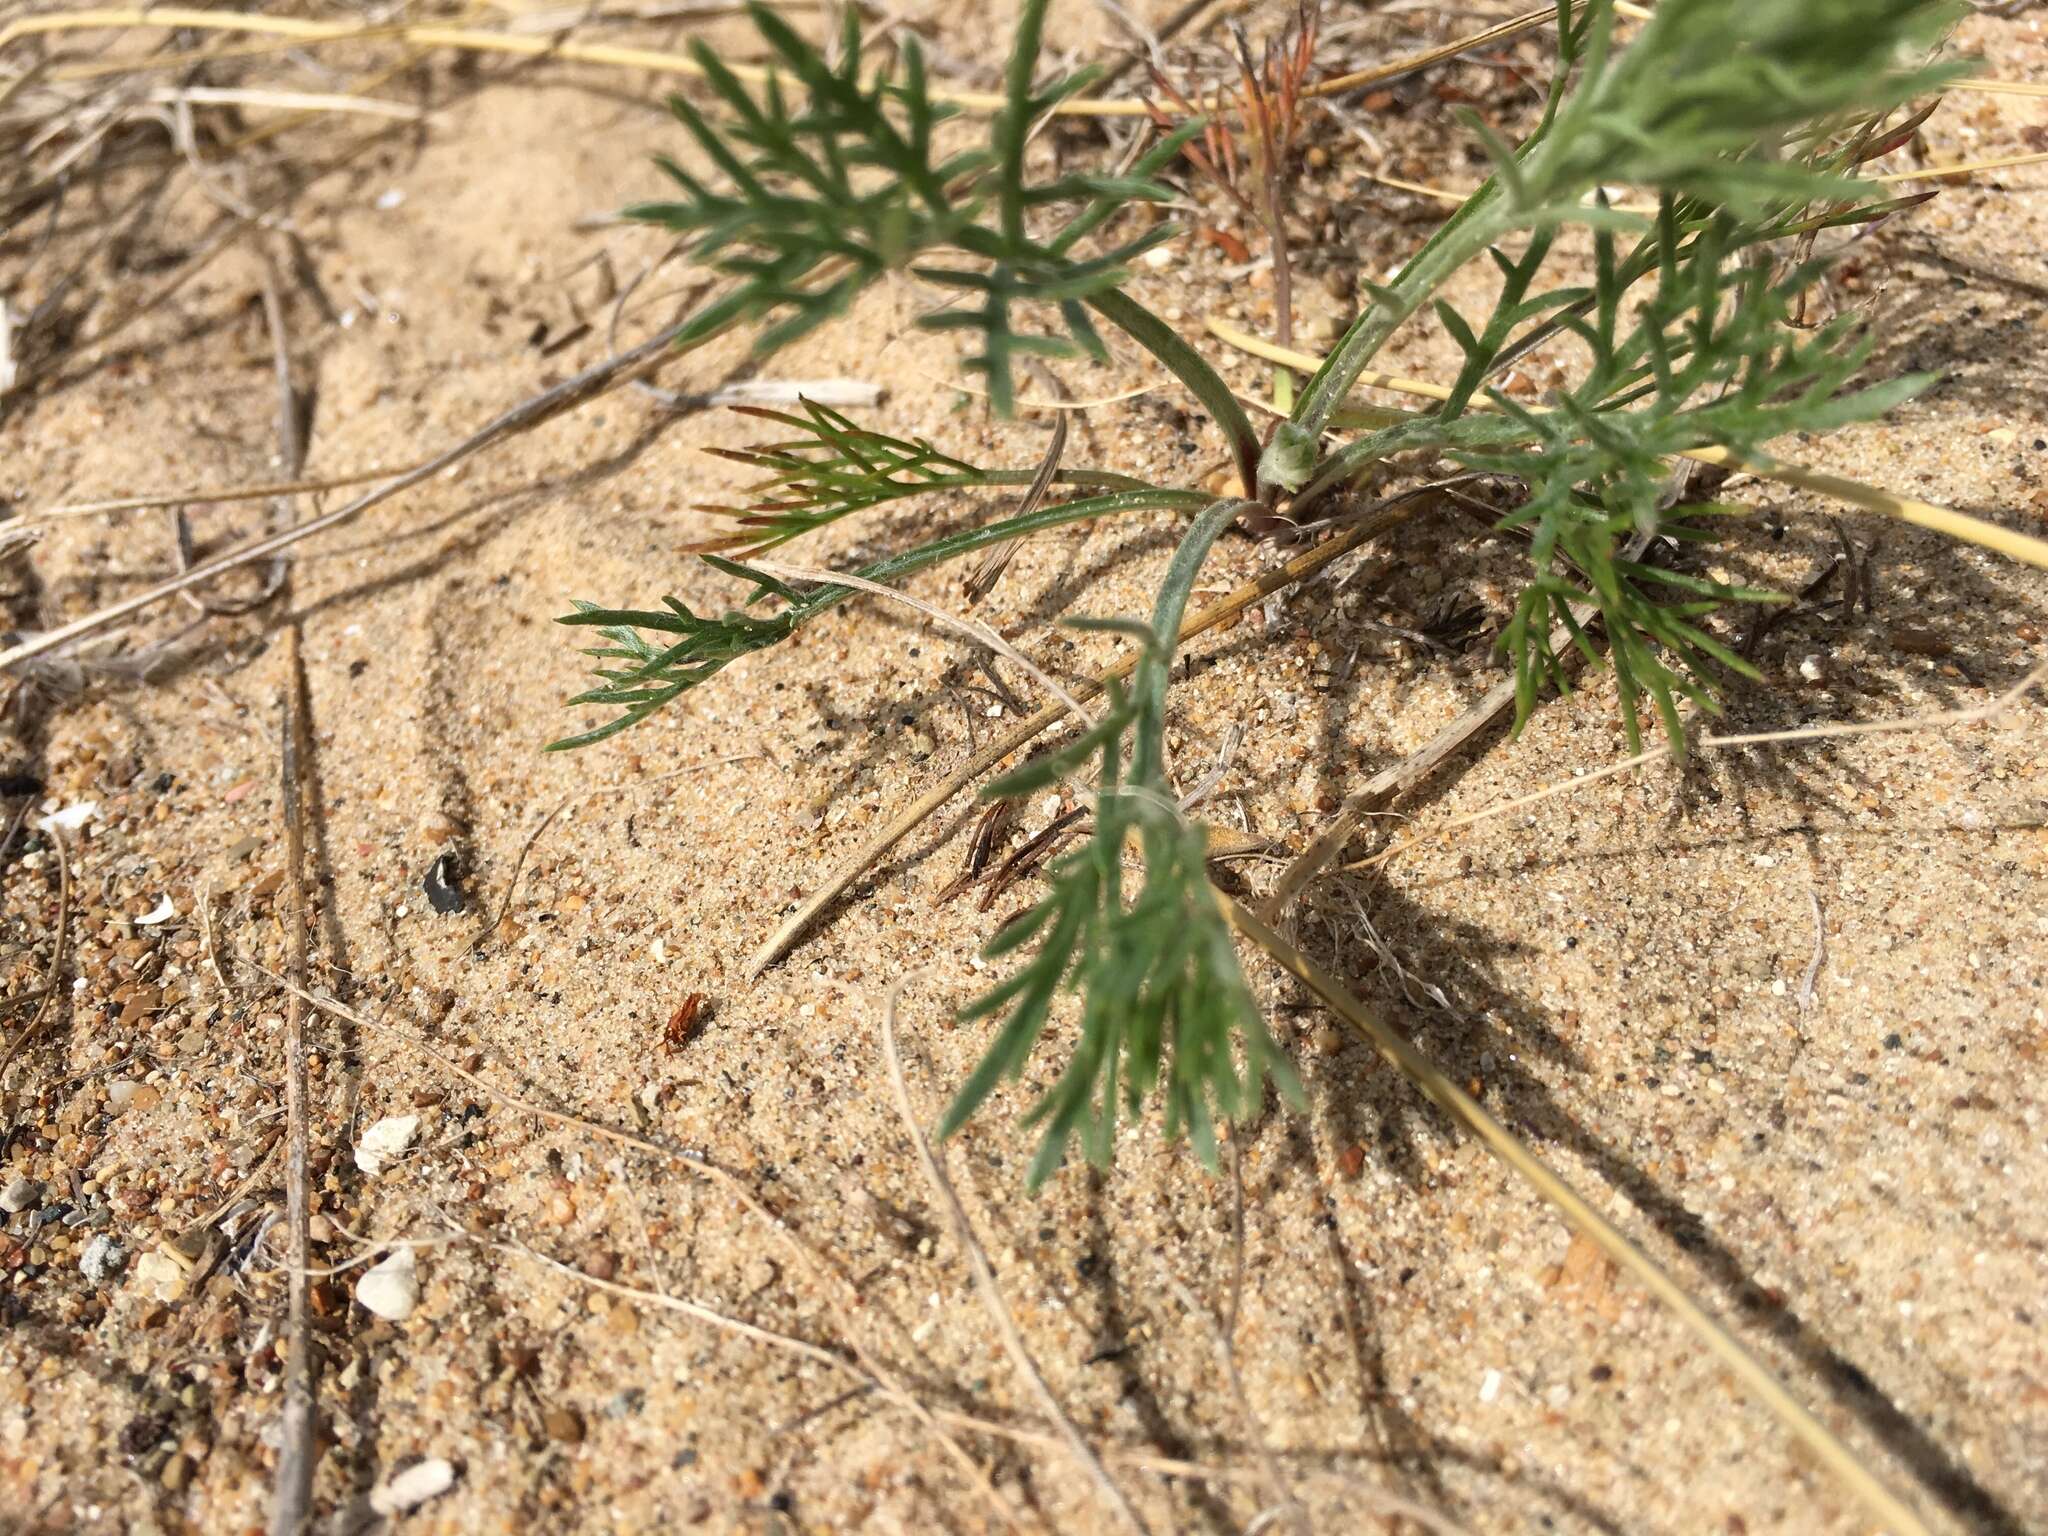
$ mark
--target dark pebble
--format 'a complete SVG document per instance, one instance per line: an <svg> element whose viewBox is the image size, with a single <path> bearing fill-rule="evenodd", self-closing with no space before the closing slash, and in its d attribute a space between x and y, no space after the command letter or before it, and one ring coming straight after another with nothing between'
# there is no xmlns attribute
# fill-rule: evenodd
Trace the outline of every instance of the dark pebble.
<svg viewBox="0 0 2048 1536"><path fill-rule="evenodd" d="M445 852L433 861L423 881L423 889L435 912L445 915L461 913L466 908L466 899L458 884L459 873L455 855Z"/></svg>

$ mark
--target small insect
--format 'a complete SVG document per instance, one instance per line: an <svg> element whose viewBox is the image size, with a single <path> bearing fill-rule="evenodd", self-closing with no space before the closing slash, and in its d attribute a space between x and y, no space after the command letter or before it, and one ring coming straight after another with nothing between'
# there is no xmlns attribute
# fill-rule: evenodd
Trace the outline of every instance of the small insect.
<svg viewBox="0 0 2048 1536"><path fill-rule="evenodd" d="M670 1016L663 1030L664 1045L671 1054L679 1050L695 1035L703 1020L706 1000L702 993L693 992L687 995Z"/></svg>

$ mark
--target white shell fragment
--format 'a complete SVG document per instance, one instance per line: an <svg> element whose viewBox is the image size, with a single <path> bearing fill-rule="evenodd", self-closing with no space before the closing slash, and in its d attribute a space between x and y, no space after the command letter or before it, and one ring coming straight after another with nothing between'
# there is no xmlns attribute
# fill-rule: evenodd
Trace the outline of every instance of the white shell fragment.
<svg viewBox="0 0 2048 1536"><path fill-rule="evenodd" d="M379 1516L388 1517L409 1511L447 1491L455 1482L455 1468L444 1458L428 1458L378 1484L369 1494L370 1507Z"/></svg>
<svg viewBox="0 0 2048 1536"><path fill-rule="evenodd" d="M75 833L100 814L98 801L81 801L39 818L36 823L38 829L46 832L54 830Z"/></svg>
<svg viewBox="0 0 2048 1536"><path fill-rule="evenodd" d="M362 1172L374 1176L382 1173L387 1165L401 1156L411 1145L417 1133L420 1121L416 1114L382 1118L364 1131L354 1150L354 1161Z"/></svg>
<svg viewBox="0 0 2048 1536"><path fill-rule="evenodd" d="M138 926L152 926L164 923L177 915L177 909L167 893L149 913L134 920Z"/></svg>
<svg viewBox="0 0 2048 1536"><path fill-rule="evenodd" d="M414 1255L411 1246L401 1246L379 1263L364 1273L356 1288L356 1299L369 1311L381 1318L392 1321L402 1321L411 1315L418 1303L419 1291Z"/></svg>

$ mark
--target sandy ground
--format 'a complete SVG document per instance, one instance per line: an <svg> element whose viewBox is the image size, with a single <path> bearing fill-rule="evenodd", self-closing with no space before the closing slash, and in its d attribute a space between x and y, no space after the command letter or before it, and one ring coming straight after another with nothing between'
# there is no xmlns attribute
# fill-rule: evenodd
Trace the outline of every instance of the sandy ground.
<svg viewBox="0 0 2048 1536"><path fill-rule="evenodd" d="M301 626L310 707L315 975L366 1020L314 1022L319 1262L337 1265L415 1237L422 1303L396 1324L353 1304L354 1271L315 1291L330 1440L319 1471L320 1528L354 1529L365 1489L420 1457L448 1458L458 1478L409 1530L983 1530L1002 1524L934 1429L811 1360L595 1288L543 1260L883 1362L932 1407L1043 1427L987 1320L891 1104L877 1036L880 989L902 979L906 1071L921 1117L934 1117L987 1038L949 1015L988 981L974 953L1010 909L936 901L966 855L964 797L913 837L783 965L748 985L744 957L876 825L1005 722L961 643L908 611L853 605L587 755L543 755L583 666L555 617L573 600L730 602L732 585L679 553L737 483L702 447L748 439L729 418L622 393L487 453L299 551L281 598L241 618L166 606L117 649L167 644L149 679L39 674L8 711L10 792L98 812L71 840L70 947L43 1035L6 1077L0 1178L42 1187L0 1231L0 1530L247 1531L264 1523L275 1456L281 1280L249 1251L280 1207L283 997L258 973L284 956L279 752L286 627ZM1984 726L1715 756L1598 785L1313 890L1296 930L1697 1293L1941 1531L2016 1532L2048 1525L2048 1182L2040 1074L2048 1043L2048 713L2033 699ZM1257 1441L1322 1529L1382 1529L1381 1492L1419 1501L1472 1531L1854 1532L1870 1525L1695 1341L1375 1059L1251 956L1250 971L1313 1099L1243 1135L1242 1402L1225 1387L1209 1331L1231 1288L1233 1187L1136 1124L1108 1176L1071 1170L1026 1199L1018 1117L1058 1065L1044 1058L949 1148L952 1173L1051 1388L1099 1445L1204 1465L1207 1482L1110 1462L1153 1530L1243 1530L1276 1499ZM678 144L640 73L437 60L407 80L439 108L289 205L304 264L279 279L316 475L406 465L605 352L611 295L665 249L654 232L578 222L654 189L646 155ZM1342 594L1315 583L1193 647L1173 744L1187 776L1243 725L1216 814L1299 850L1349 787L1426 739L1497 678L1484 646L1517 566L1513 548L1442 509L1372 546ZM1883 367L1939 369L1943 381L1886 424L1796 446L1797 458L2037 532L2048 530L2048 172L1980 175L1865 242L1849 299L1876 307ZM1737 481L1728 494L1783 521L1731 551L1729 567L1797 589L1853 540L1872 600L1796 613L1761 644L1767 681L1731 698L1740 728L1891 718L1983 705L2041 657L2048 579L1786 489ZM0 491L20 513L80 499L266 480L279 468L259 243L241 243L137 324L122 347L7 402ZM1045 414L1002 427L956 390L949 344L907 328L923 294L885 289L769 371L880 382L874 425L1003 462L1043 451ZM1049 628L1060 614L1141 612L1172 540L1168 516L1050 534L1027 547L984 612L1012 640L1071 677L1099 654ZM164 512L60 522L9 566L11 623L47 629L174 569ZM1422 826L1608 762L1621 748L1611 689L1598 683L1469 753L1400 811ZM1427 231L1425 206L1347 175L1358 142L1331 137L1300 315L1310 339L1350 301L1324 269L1397 262ZM1198 480L1218 441L1164 388L1081 417L1067 460ZM1367 116L1394 174L1469 181L1442 97L1507 98L1499 68L1460 64L1403 84ZM953 1429L1025 1528L1108 1530L1111 1517L1060 1450ZM60 898L57 849L26 828L4 878L9 990L42 987ZM219 215L187 177L92 276L102 306L147 292ZM1191 240L1142 289L1171 318L1223 313L1270 331L1271 297ZM1928 153L1951 161L2033 148L2048 112L2026 97L1956 95L1929 128ZM718 1181L497 1100L479 1084L689 1148L729 1170L801 1238L795 1245ZM944 502L851 523L803 558L852 558L968 514ZM2000 77L2048 82L2038 16L1968 27ZM986 81L999 29L978 8L942 7L940 68ZM1449 35L1455 20L1369 16L1343 46L1365 60ZM417 1114L410 1153L373 1177L350 1154L368 1125ZM261 503L192 511L201 556L262 531ZM736 340L670 367L670 388L708 389L746 365ZM1158 384L1136 359L1060 373L1083 398ZM644 336L688 281L669 265L636 293L622 335ZM192 1283L163 1247L211 1222L219 1267ZM1399 637L1477 604L1482 631L1432 652ZM1231 538L1203 578L1220 591L1276 557ZM61 218L53 250L85 253L108 227L82 200ZM1083 52L1116 42L1100 13L1068 5L1059 41ZM1421 331L1388 353L1405 372L1447 372L1440 341ZM452 852L467 910L437 912L421 881ZM363 129L330 122L287 142L310 165ZM468 1080L409 1048L427 1035Z"/></svg>

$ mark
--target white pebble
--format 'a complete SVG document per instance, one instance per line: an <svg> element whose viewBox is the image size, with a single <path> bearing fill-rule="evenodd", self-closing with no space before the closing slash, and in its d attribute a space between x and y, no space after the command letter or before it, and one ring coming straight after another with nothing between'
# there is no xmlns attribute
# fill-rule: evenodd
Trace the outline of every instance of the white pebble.
<svg viewBox="0 0 2048 1536"><path fill-rule="evenodd" d="M442 1458L429 1458L417 1463L376 1486L369 1495L370 1506L376 1514L387 1517L409 1511L447 1491L455 1482L455 1470L450 1462Z"/></svg>
<svg viewBox="0 0 2048 1536"><path fill-rule="evenodd" d="M401 1321L410 1316L418 1304L419 1291L413 1249L409 1246L401 1246L363 1275L356 1288L356 1298L368 1311L385 1320Z"/></svg>
<svg viewBox="0 0 2048 1536"><path fill-rule="evenodd" d="M388 1164L402 1155L415 1139L420 1121L417 1115L381 1118L364 1132L354 1150L354 1161L362 1172L374 1176L380 1174Z"/></svg>

